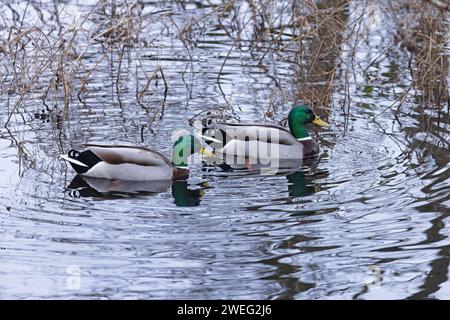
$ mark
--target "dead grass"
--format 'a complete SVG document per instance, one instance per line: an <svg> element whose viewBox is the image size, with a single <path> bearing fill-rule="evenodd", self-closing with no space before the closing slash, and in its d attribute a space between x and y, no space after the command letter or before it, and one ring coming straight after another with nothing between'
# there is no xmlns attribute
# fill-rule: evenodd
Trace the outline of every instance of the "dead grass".
<svg viewBox="0 0 450 320"><path fill-rule="evenodd" d="M140 127L140 134L143 142L145 133L164 112L171 84L161 63L151 70L141 61L142 55L131 55L131 51L155 48L155 41L175 31L177 39L182 42L189 60L182 74L183 82L193 70L194 53L200 40L214 27L225 32L228 45L216 78L216 84L223 97L223 104L200 110L190 119L214 117L239 120L240 107L234 104L233 96L223 90L223 74L231 54L239 51L248 52L254 63L273 83L267 103L262 106L266 118L271 121L279 117L280 105L291 103L304 103L311 106L327 120L334 101L333 97L338 89L343 96L337 107L350 116L352 99L350 85L356 66L354 58L359 46L367 37L365 26L372 6L380 6L379 2L369 0L359 1L363 7L356 19L349 19L349 11L353 2L349 0L333 0L284 2L265 0L225 1L212 7L204 14L188 17L183 25L176 23L167 10L145 11L143 5L137 0L132 3L115 0L100 0L71 24L61 17L66 6L55 6L51 19L42 15L33 22L27 16L30 11L41 12L40 7L46 5L36 1L30 2L20 11L11 10L0 13L0 20L2 24L0 46L0 95L11 97L12 104L4 124L8 128L13 116L29 106L24 102L39 95L46 112L51 112L55 128L60 130L71 115L71 109L80 103L84 106L87 98L96 93L91 84L104 75L103 63L113 55L115 63L111 69L115 89L113 93L122 107L121 93L127 90L123 84L132 82L135 93L133 103L148 114L147 122ZM411 89L427 103L440 108L449 105L448 84L448 27L445 21L447 7L444 0L405 1L394 1L385 9L398 23L398 28L386 42L386 49L363 68L367 69L397 44L411 55L409 70L411 77ZM278 72L274 62L288 62L295 66L294 78L288 83ZM399 113L406 97L400 97L389 109ZM157 36L147 34L153 28L161 31ZM347 51L346 64L342 63L343 47ZM182 1L175 1L180 11L186 4Z"/></svg>

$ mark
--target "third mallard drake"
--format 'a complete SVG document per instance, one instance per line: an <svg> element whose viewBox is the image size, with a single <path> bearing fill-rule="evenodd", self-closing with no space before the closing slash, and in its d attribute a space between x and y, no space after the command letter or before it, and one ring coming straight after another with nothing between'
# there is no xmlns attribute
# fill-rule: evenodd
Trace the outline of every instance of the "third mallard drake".
<svg viewBox="0 0 450 320"><path fill-rule="evenodd" d="M287 118L289 129L273 124L233 124L219 123L215 128L202 128L202 137L214 150L214 154L218 156L225 157L229 156L255 158L297 159L301 159L319 154L319 145L309 135L305 125L309 123L313 123L320 126L327 127L327 123L319 118L312 110L305 106L295 106L289 113Z"/></svg>

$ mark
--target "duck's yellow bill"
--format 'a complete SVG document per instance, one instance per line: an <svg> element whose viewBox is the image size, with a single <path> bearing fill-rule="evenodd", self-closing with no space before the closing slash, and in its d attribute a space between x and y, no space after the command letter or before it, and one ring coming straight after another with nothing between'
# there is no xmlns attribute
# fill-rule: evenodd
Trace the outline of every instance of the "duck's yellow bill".
<svg viewBox="0 0 450 320"><path fill-rule="evenodd" d="M215 156L214 153L211 152L206 149L207 148L201 147L199 151L199 153L205 156L209 157L213 157Z"/></svg>
<svg viewBox="0 0 450 320"><path fill-rule="evenodd" d="M324 127L328 127L329 125L329 124L321 119L316 115L314 121L313 119L313 123L319 126Z"/></svg>

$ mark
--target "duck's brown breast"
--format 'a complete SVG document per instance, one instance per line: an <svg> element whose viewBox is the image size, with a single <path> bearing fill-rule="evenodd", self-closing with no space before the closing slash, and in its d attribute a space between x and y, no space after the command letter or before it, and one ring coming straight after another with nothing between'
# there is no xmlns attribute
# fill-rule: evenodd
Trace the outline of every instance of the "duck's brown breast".
<svg viewBox="0 0 450 320"><path fill-rule="evenodd" d="M184 180L188 178L189 176L189 169L182 168L178 168L174 167L173 172L172 179L175 180Z"/></svg>
<svg viewBox="0 0 450 320"><path fill-rule="evenodd" d="M303 146L303 157L310 157L318 154L319 152L319 145L313 140L315 139L310 139L306 140L302 140L298 141L301 142Z"/></svg>

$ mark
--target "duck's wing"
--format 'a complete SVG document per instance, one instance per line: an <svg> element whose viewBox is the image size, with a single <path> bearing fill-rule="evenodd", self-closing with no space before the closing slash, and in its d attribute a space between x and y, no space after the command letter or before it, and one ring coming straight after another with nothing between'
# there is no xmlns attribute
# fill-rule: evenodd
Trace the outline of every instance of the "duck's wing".
<svg viewBox="0 0 450 320"><path fill-rule="evenodd" d="M165 156L158 152L149 148L139 146L125 145L113 145L91 144L85 144L85 148L93 153L104 162L111 164L134 164L144 166L171 166L171 163Z"/></svg>
<svg viewBox="0 0 450 320"><path fill-rule="evenodd" d="M232 140L245 141L255 140L263 142L280 144L281 145L293 145L299 143L287 128L273 124L235 124L219 123L216 128L205 128L203 131L203 137L206 142L211 142L220 143L224 146Z"/></svg>

